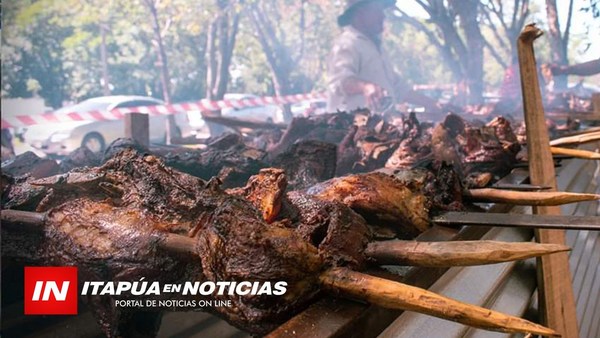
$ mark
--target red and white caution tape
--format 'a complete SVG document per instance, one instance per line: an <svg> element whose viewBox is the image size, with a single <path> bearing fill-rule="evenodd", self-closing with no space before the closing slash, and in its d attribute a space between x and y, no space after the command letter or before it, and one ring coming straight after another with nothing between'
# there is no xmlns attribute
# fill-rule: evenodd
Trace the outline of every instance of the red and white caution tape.
<svg viewBox="0 0 600 338"><path fill-rule="evenodd" d="M1 120L1 128L9 128L24 127L41 124L80 121L85 121L89 120L94 121L115 120L124 118L125 114L134 112L145 113L151 115L167 115L190 111L214 111L229 108L239 108L253 107L267 105L275 105L296 103L316 99L325 99L325 93L310 93L308 94L299 94L286 96L250 98L235 100L224 100L216 101L202 100L197 102L150 106L120 108L116 108L110 111L101 111L97 110L85 112L71 112L62 114L48 113L32 115L3 116Z"/></svg>

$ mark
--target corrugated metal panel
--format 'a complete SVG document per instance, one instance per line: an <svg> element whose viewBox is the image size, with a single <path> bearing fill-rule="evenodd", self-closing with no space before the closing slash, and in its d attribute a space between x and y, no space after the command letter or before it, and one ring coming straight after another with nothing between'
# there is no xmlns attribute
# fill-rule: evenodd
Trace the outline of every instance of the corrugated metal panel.
<svg viewBox="0 0 600 338"><path fill-rule="evenodd" d="M526 311L532 294L536 286L534 261L530 260L523 263L513 265L508 275L504 275L507 268L505 264L485 267L461 268L451 268L430 290L464 301L522 317ZM570 266L573 277L573 286L581 338L600 338L600 236L599 232L583 231L567 231L567 243L573 249L570 255ZM461 325L420 314L405 312L380 335L380 337L434 337L438 338L463 337L508 337L512 335L467 328ZM600 161L574 160L565 161L558 170L557 182L559 190L577 192L591 192L600 193ZM600 215L600 203L596 201L566 205L561 208L564 215ZM462 278L467 269L471 270L470 279Z"/></svg>
<svg viewBox="0 0 600 338"><path fill-rule="evenodd" d="M592 231L567 231L567 242L573 249L570 256L570 266L573 279L573 288L577 309L577 316L581 338L596 338L600 336L600 233ZM559 187L568 191L587 192L600 194L600 161L572 160L565 168L558 177ZM563 214L580 215L593 215L600 216L600 202L594 201L565 206L562 208ZM595 146L587 146L589 150ZM567 175L574 172L574 175Z"/></svg>
<svg viewBox="0 0 600 338"><path fill-rule="evenodd" d="M507 283L515 270L531 272L531 268L525 268L522 264L532 265L532 260L526 263L505 263L493 265L470 267L462 267L452 268L428 290L468 303L484 306L497 299L500 303L507 301L498 299L497 290ZM411 337L463 337L469 330L468 326L412 312L405 312L379 336L383 338L400 337L406 338ZM526 241L532 237L532 232L523 229L497 228L492 230L481 239L507 241ZM525 302L518 307L525 308L533 289L524 292ZM511 284L518 283L514 279ZM515 268L520 265L519 269Z"/></svg>
<svg viewBox="0 0 600 338"><path fill-rule="evenodd" d="M535 286L534 262L530 260L520 264L508 263L491 266L450 269L431 289L438 290L445 295L515 315L521 316L524 312ZM574 291L577 302L577 314L582 338L600 338L600 237L597 232L583 231L568 231L567 236L568 243L573 249L570 258L571 270L573 274ZM506 334L470 329L461 325L423 315L406 312L382 333L382 337L434 337L438 338L451 337L506 337ZM158 337L213 337L236 338L249 337L249 335L229 325L225 322L209 314L197 312L177 312L165 314ZM561 190L581 192L600 192L600 161L571 160L566 162L559 172L557 179ZM36 321L45 329L35 334L36 337L66 337L75 334L80 337L102 337L90 313L86 313L69 319L47 318L40 318ZM563 206L563 214L590 215L599 215L600 205L597 201ZM485 237L503 240L526 240L531 234L527 231L512 229L494 229ZM22 310L8 311L3 309L3 324L11 320L9 312L18 312L22 314ZM35 325L31 320L26 323L13 323L15 329ZM511 177L523 176L523 169Z"/></svg>

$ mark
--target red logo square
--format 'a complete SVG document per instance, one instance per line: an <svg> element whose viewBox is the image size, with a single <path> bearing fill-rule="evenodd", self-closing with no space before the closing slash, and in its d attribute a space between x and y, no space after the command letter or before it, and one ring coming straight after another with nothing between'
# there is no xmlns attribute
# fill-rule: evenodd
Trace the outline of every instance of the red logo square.
<svg viewBox="0 0 600 338"><path fill-rule="evenodd" d="M76 315L78 312L78 300L77 267L25 267L25 292L24 315Z"/></svg>

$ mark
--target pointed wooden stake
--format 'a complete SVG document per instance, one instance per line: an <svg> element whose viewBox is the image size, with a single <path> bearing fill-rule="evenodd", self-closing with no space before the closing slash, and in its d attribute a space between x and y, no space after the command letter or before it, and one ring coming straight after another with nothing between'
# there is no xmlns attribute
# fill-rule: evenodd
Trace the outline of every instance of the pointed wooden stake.
<svg viewBox="0 0 600 338"><path fill-rule="evenodd" d="M327 289L357 298L387 308L414 311L457 322L474 327L495 331L517 333L533 333L545 336L558 336L554 330L545 327L520 318L507 315L487 309L453 300L423 289L357 272L343 268L335 268L325 271L320 277L321 284Z"/></svg>
<svg viewBox="0 0 600 338"><path fill-rule="evenodd" d="M553 191L533 192L514 191L488 188L481 189L471 189L463 193L464 198L472 201L481 202L490 202L511 204L518 205L545 206L553 206L578 202L596 200L600 200L600 195L594 194L562 192Z"/></svg>
<svg viewBox="0 0 600 338"><path fill-rule="evenodd" d="M600 160L600 153L595 152L591 151L575 149L556 147L550 147L552 155L563 155L572 156L578 158L585 159Z"/></svg>
<svg viewBox="0 0 600 338"><path fill-rule="evenodd" d="M17 231L23 231L25 235L29 232L43 231L45 223L48 217L48 213L42 213L14 210L2 210L0 216L2 227L8 227L12 230ZM157 237L157 242L160 247L168 251L193 255L197 255L196 245L196 241L192 238L186 236L168 233L160 233Z"/></svg>
<svg viewBox="0 0 600 338"><path fill-rule="evenodd" d="M466 266L490 264L525 259L558 252L570 251L570 248L564 245L552 244L542 244L527 242L472 241L428 242L393 240L394 241L374 242L369 244L364 253L381 264L392 264L434 267Z"/></svg>
<svg viewBox="0 0 600 338"><path fill-rule="evenodd" d="M563 143L549 141L541 95L533 43L543 32L531 23L524 28L517 41L517 48L520 68L521 82L528 148L530 183L538 185L550 186L556 191L556 176L549 144L555 146ZM576 312L568 258L568 254L562 253L543 257L538 260L538 283L540 311L543 323L559 332L564 337L575 338L579 337ZM544 243L565 244L565 232L560 230L546 230L539 229L535 230L537 242ZM533 207L535 214L559 215L561 211L559 207ZM584 135L580 135L582 138L576 137L572 138L576 143L581 141ZM586 138L591 134L585 134Z"/></svg>
<svg viewBox="0 0 600 338"><path fill-rule="evenodd" d="M578 135L565 137L553 140L548 143L552 146L566 145L568 144L570 145L581 144L595 141L600 140L600 131L595 132L591 132ZM528 138L528 143L530 143L529 140Z"/></svg>

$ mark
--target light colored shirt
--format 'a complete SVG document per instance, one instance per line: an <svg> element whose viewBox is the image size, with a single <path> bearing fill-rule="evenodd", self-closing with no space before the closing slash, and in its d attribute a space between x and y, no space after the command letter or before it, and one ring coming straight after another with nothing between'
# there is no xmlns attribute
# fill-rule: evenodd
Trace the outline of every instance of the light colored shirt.
<svg viewBox="0 0 600 338"><path fill-rule="evenodd" d="M344 92L341 85L347 78L354 78L373 83L385 89L395 102L402 99L410 88L402 80L394 70L385 51L379 47L369 38L351 26L343 27L343 32L336 40L328 60L328 111L333 112L337 110L344 111L349 111L367 106L366 98L361 94L350 95Z"/></svg>

